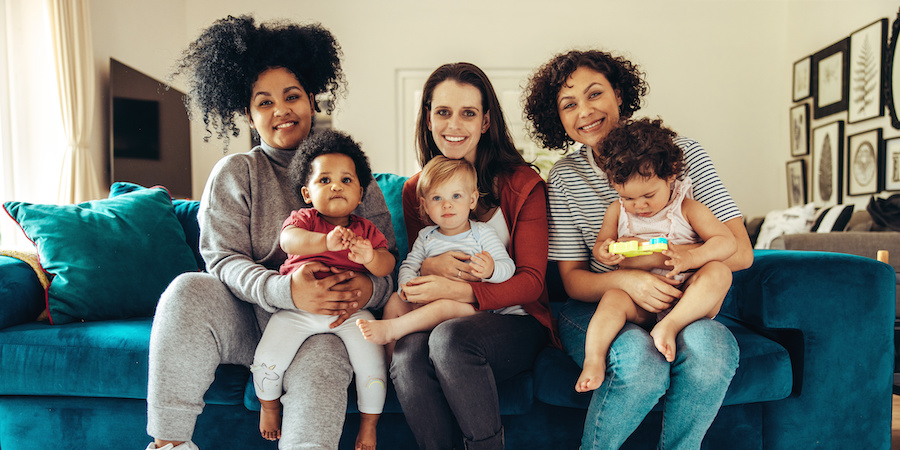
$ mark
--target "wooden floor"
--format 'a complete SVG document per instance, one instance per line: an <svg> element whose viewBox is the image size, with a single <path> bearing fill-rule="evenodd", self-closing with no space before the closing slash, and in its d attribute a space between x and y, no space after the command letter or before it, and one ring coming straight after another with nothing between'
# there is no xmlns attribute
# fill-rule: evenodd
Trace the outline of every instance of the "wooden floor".
<svg viewBox="0 0 900 450"><path fill-rule="evenodd" d="M892 415L891 436L892 450L900 450L900 396L896 395L892 395Z"/></svg>

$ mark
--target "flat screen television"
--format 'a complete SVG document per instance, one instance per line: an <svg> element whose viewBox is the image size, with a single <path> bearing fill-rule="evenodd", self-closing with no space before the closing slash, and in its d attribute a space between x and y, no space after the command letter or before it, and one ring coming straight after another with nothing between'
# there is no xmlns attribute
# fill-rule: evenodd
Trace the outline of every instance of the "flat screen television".
<svg viewBox="0 0 900 450"><path fill-rule="evenodd" d="M184 94L145 74L114 59L110 59L109 87L110 91L110 180L131 182L146 186L164 185L174 198L192 198L192 188L190 130L188 117L183 98Z"/></svg>

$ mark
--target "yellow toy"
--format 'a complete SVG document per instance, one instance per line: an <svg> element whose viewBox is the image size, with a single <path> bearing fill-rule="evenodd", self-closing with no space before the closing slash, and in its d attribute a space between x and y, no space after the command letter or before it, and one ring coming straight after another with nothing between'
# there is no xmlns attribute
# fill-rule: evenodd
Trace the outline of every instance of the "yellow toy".
<svg viewBox="0 0 900 450"><path fill-rule="evenodd" d="M654 238L646 242L633 241L619 242L614 242L609 245L609 253L614 254L620 254L626 257L630 257L646 255L656 252L661 252L668 249L667 242L667 238Z"/></svg>

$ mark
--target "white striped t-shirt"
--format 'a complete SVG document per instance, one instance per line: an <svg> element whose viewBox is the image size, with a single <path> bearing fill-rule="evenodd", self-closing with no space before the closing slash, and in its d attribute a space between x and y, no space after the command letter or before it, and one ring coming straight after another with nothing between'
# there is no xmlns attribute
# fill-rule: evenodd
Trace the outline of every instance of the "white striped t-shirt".
<svg viewBox="0 0 900 450"><path fill-rule="evenodd" d="M555 261L590 261L590 271L595 272L610 272L614 267L603 265L592 256L592 249L600 229L607 207L619 197L595 162L590 149L584 145L580 150L557 161L549 173L548 186L549 259ZM693 181L693 195L696 200L707 206L720 221L724 222L731 219L741 217L741 213L719 178L709 156L697 141L684 137L676 137L673 142L684 150L685 172Z"/></svg>

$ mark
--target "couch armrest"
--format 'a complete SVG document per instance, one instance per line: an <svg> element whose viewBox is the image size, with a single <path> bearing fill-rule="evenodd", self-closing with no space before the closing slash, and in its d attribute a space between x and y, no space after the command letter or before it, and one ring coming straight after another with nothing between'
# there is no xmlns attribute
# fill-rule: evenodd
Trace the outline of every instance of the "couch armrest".
<svg viewBox="0 0 900 450"><path fill-rule="evenodd" d="M34 321L45 307L45 298L44 291L32 267L23 261L7 256L0 256L0 329L28 322Z"/></svg>
<svg viewBox="0 0 900 450"><path fill-rule="evenodd" d="M790 353L794 372L794 392L788 399L764 403L764 448L809 448L824 442L835 448L886 448L890 447L891 396L893 373L893 328L895 313L895 273L891 267L873 259L836 253L772 250L756 250L753 267L736 273L732 288L720 312L770 335L784 345Z"/></svg>

